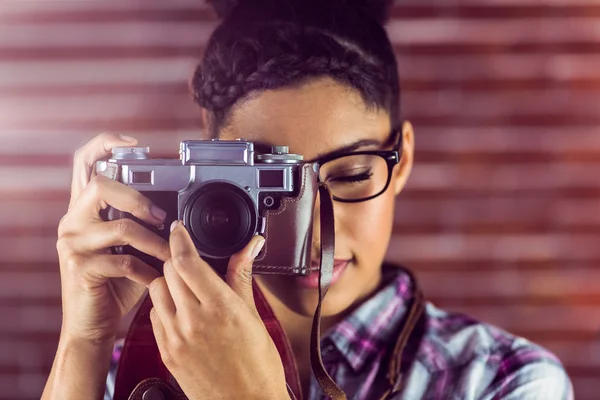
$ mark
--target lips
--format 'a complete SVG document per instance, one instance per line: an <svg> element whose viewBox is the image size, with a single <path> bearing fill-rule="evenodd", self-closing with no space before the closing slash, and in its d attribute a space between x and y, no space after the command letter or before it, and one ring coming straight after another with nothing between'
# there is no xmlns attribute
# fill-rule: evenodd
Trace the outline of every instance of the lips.
<svg viewBox="0 0 600 400"><path fill-rule="evenodd" d="M300 287L311 289L315 289L319 287L319 275L318 271L319 265L319 261L312 260L311 267L312 271L309 275L303 276L299 276L295 277L295 281ZM332 277L331 281L331 285L335 284L340 278L351 260L347 260L335 259L334 262Z"/></svg>

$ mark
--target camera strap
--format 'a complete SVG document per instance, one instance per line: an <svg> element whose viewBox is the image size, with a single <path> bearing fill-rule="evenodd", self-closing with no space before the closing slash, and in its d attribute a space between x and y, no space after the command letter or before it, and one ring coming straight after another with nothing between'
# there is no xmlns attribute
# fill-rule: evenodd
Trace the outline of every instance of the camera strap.
<svg viewBox="0 0 600 400"><path fill-rule="evenodd" d="M324 366L321 355L321 342L320 338L321 316L322 303L331 283L334 263L335 243L335 235L333 201L331 194L327 186L323 183L319 181L318 188L320 200L320 256L318 301L312 325L310 350L311 366L316 379L326 396L334 400L346 400L346 395L339 387L327 372Z"/></svg>
<svg viewBox="0 0 600 400"><path fill-rule="evenodd" d="M319 278L318 301L312 325L310 350L311 366L316 379L326 396L333 400L346 400L347 396L335 382L327 372L322 361L320 332L321 310L323 301L331 283L333 271L335 248L335 233L333 199L327 186L319 181L318 188L320 200L320 237L321 241L320 256ZM403 323L393 350L389 359L387 376L388 387L380 398L382 400L388 399L402 388L404 372L409 368L413 361L423 336L425 328L425 303L423 294L415 278L410 271L405 270L411 277L414 287L414 296L407 311L407 315ZM283 355L281 360L285 360L284 366L292 365L294 371L296 371L295 363L291 354ZM286 375L291 398L296 399L291 389ZM295 393L301 393L301 389L297 388ZM297 381L295 386L300 386ZM298 374L289 373L293 376Z"/></svg>

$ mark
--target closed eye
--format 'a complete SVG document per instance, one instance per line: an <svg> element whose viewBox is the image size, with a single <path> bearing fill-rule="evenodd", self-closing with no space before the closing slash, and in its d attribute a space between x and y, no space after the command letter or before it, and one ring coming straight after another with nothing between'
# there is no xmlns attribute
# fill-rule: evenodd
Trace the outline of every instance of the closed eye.
<svg viewBox="0 0 600 400"><path fill-rule="evenodd" d="M336 177L331 179L331 181L336 182L348 183L359 182L364 181L370 179L373 174L370 170L363 173L354 175L342 176Z"/></svg>

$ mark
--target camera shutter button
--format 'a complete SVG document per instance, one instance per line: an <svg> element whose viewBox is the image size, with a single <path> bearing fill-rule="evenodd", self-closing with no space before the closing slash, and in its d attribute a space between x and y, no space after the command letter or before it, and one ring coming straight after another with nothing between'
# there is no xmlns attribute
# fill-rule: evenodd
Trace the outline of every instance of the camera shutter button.
<svg viewBox="0 0 600 400"><path fill-rule="evenodd" d="M288 154L289 152L289 147L287 146L272 146L272 153L277 154Z"/></svg>
<svg viewBox="0 0 600 400"><path fill-rule="evenodd" d="M118 160L145 160L149 158L148 154L150 150L149 147L123 147L119 148L112 148L112 155L111 159Z"/></svg>

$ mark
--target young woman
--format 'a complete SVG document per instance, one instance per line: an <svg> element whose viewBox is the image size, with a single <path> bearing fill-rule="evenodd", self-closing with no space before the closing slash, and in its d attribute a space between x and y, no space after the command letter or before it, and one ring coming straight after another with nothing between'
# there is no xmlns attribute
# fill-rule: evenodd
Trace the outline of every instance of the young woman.
<svg viewBox="0 0 600 400"><path fill-rule="evenodd" d="M398 379L390 390L388 368L399 334L406 327L410 305L415 301L417 283L408 270L382 262L391 237L395 201L408 179L413 162L414 136L412 124L400 121L399 88L396 60L384 27L388 1L243 0L238 4L214 2L215 8L224 20L210 38L204 58L190 84L196 101L202 107L207 137L231 140L242 137L255 143L258 151L273 145L288 145L291 152L320 163L320 180L328 184L335 201L335 262L332 283L322 308L322 348L325 368L349 399L379 399L385 392L390 399L519 399L564 400L572 398L571 383L558 359L537 345L467 316L446 312L426 303L417 336L408 340L408 357L403 358ZM147 223L160 224L166 214L133 189L92 174L94 162L109 155L112 147L137 145L136 139L104 133L79 150L75 156L71 204L59 227L58 247L62 280L64 318L57 355L42 398L47 399L101 398L106 388L105 400L111 398L119 346L110 360L120 319L137 303L147 287L154 306L151 313L152 327L162 359L188 399L289 399L281 357L257 314L251 287L251 262L263 244L259 236L230 260L225 282L198 255L184 226L175 222L168 242L130 220L104 222L98 212L108 205L128 211ZM311 371L309 338L317 300L318 274L304 277L254 275L254 279L280 323L290 343L305 399L321 399L323 394ZM164 277L135 257L108 254L107 247L128 244L165 262ZM320 243L319 221L316 216L313 240L313 263L318 263Z"/></svg>

